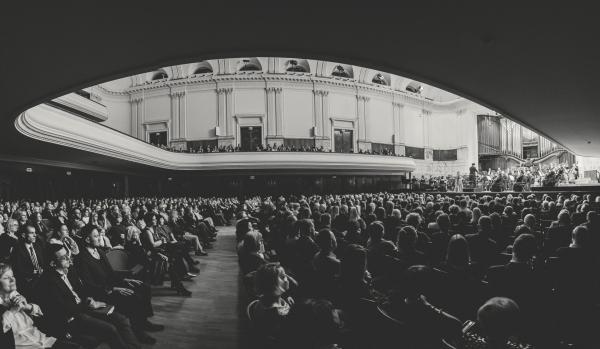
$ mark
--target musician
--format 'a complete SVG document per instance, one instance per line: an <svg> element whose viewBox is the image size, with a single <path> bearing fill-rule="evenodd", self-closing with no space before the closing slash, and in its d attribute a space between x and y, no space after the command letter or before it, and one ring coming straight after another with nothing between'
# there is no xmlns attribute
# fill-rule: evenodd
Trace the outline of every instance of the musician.
<svg viewBox="0 0 600 349"><path fill-rule="evenodd" d="M475 166L475 163L472 163L470 168L469 169L469 181L472 183L473 187L476 182L476 174L479 172Z"/></svg>
<svg viewBox="0 0 600 349"><path fill-rule="evenodd" d="M456 176L455 185L455 192L462 192L463 190L463 180L460 174L460 171L458 171Z"/></svg>

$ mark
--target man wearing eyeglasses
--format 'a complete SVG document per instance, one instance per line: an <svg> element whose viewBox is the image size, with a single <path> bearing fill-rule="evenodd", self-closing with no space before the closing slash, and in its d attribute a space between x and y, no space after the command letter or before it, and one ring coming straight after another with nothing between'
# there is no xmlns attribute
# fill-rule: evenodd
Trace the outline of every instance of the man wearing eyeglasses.
<svg viewBox="0 0 600 349"><path fill-rule="evenodd" d="M29 224L25 224L21 229L20 240L12 251L11 262L14 271L18 281L18 287L26 298L32 298L32 292L36 285L43 271L45 265L44 250L43 245L38 241L35 227Z"/></svg>

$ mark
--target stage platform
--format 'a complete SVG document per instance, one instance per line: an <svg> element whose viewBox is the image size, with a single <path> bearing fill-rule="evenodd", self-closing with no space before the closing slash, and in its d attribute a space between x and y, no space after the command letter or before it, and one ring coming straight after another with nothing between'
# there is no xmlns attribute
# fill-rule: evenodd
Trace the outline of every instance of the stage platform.
<svg viewBox="0 0 600 349"><path fill-rule="evenodd" d="M553 187L537 186L532 186L530 191L523 191L519 192L515 191L504 191L500 192L492 191L485 191L477 190L480 188L470 189L466 189L461 192L447 191L417 190L419 189L413 190L409 189L400 191L401 192L421 192L429 194L433 194L458 195L467 194L490 195L498 193L505 195L510 194L515 195L522 194L526 195L531 193L535 194L548 193L566 193L589 194L600 194L600 184L595 184L591 183L589 184L565 184Z"/></svg>

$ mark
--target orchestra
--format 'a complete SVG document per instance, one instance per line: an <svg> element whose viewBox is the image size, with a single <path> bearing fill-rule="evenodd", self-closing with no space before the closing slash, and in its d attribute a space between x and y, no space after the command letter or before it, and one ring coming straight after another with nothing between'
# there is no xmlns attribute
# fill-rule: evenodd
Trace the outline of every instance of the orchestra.
<svg viewBox="0 0 600 349"><path fill-rule="evenodd" d="M449 175L445 176L430 176L426 179L424 175L419 179L413 178L412 183L412 189L418 189L444 192L449 191L459 192L468 191L498 192L507 191L513 191L517 192L530 191L533 186L553 186L573 184L579 177L579 170L576 164L570 166L565 164L557 164L543 167L537 166L526 166L518 167L506 170L499 169L478 170L472 163L468 174L461 174L460 171L454 176Z"/></svg>

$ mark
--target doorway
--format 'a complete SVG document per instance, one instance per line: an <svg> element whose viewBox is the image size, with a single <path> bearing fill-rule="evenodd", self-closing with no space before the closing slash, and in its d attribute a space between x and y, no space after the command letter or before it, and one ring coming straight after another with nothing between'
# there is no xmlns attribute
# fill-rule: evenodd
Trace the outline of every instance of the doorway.
<svg viewBox="0 0 600 349"><path fill-rule="evenodd" d="M150 135L150 143L156 146L167 146L167 131L161 131L159 132L151 132Z"/></svg>
<svg viewBox="0 0 600 349"><path fill-rule="evenodd" d="M348 153L353 152L353 130L343 129L334 129L334 151L338 153Z"/></svg>
<svg viewBox="0 0 600 349"><path fill-rule="evenodd" d="M240 140L242 151L256 151L257 147L262 145L262 127L258 126L249 126L247 127L240 127L240 134L241 138Z"/></svg>

